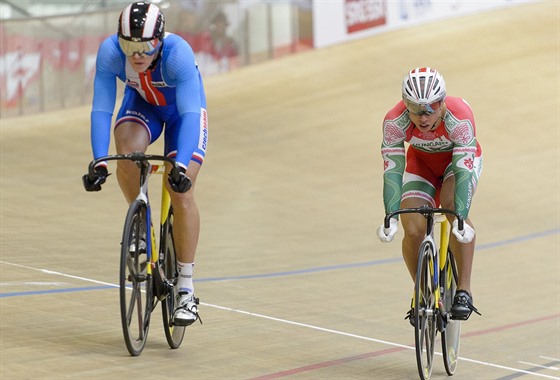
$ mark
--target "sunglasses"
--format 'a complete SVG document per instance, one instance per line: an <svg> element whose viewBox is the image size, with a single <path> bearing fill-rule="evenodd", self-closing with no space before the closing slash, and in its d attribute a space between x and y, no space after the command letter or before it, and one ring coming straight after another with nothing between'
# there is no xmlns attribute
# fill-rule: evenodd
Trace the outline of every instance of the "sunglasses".
<svg viewBox="0 0 560 380"><path fill-rule="evenodd" d="M130 41L119 37L119 45L121 49L126 56L130 57L136 54L142 57L146 55L147 56L151 56L158 52L158 49L161 43L159 39L155 39L148 41Z"/></svg>
<svg viewBox="0 0 560 380"><path fill-rule="evenodd" d="M408 111L413 114L417 116L421 116L425 115L429 116L433 114L438 111L441 107L442 100L438 101L428 104L417 104L409 101L405 99L404 102Z"/></svg>

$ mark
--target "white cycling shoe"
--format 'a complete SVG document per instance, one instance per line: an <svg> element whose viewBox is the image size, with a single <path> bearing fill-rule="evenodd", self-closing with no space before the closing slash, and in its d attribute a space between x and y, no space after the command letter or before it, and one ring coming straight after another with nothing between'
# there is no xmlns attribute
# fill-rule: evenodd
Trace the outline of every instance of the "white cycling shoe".
<svg viewBox="0 0 560 380"><path fill-rule="evenodd" d="M180 293L177 297L177 303L178 305L175 310L173 316L173 321L174 325L181 326L188 326L199 320L201 321L198 313L198 309L199 299L195 297L192 293Z"/></svg>

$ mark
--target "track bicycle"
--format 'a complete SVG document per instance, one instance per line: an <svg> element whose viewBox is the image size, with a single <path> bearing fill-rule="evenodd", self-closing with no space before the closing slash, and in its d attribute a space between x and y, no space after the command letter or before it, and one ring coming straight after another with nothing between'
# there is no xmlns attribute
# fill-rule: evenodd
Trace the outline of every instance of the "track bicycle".
<svg viewBox="0 0 560 380"><path fill-rule="evenodd" d="M148 155L141 152L135 152L130 154L105 156L94 160L89 164L88 173L93 177L95 167L98 163L114 160L131 160L140 168L140 190L138 196L130 205L126 216L121 243L120 274L120 305L122 326L125 343L130 355L137 356L141 354L146 344L152 311L161 300L163 324L167 342L172 349L178 348L183 340L186 326L175 326L172 321L178 290L176 286L178 274L173 236L173 210L168 192L165 187L165 177L162 181L161 212L159 242L159 250L156 249L156 237L152 219L152 211L148 196L148 179L152 173L163 174L165 165L152 165L150 161L166 162L172 165L170 176L179 176L179 169L173 158L157 155Z"/></svg>
<svg viewBox="0 0 560 380"><path fill-rule="evenodd" d="M385 228L389 227L391 218L400 214L409 213L420 213L426 218L426 233L419 250L418 264L412 306L414 311L410 317L415 328L415 347L418 371L421 379L426 380L430 378L432 370L436 333L441 332L443 359L446 371L449 376L453 375L457 367L460 339L461 324L459 320L452 319L451 309L457 288L458 274L454 256L449 246L449 223L445 215L454 215L458 221L458 230L464 230L464 218L452 210L432 207L425 205L417 208L407 208L398 210L386 215L384 222ZM439 249L434 236L437 222L440 226L439 237Z"/></svg>

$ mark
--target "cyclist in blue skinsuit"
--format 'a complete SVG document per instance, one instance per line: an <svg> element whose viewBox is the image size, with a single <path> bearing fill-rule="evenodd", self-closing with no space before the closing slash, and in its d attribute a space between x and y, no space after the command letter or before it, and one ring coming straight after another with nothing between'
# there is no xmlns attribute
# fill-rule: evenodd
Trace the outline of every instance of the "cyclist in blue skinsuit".
<svg viewBox="0 0 560 380"><path fill-rule="evenodd" d="M136 2L126 7L119 17L118 32L102 42L97 55L93 102L91 116L91 141L94 159L105 156L109 150L112 117L116 101L117 78L126 84L122 104L118 112L113 132L117 154L126 154L138 151L144 152L164 132L164 154L175 157L181 169L181 179L177 182L170 177L167 185L174 211L175 242L179 271L179 295L178 306L174 313L174 324L182 326L190 325L198 319L198 300L195 296L192 276L200 226L199 212L194 198L194 189L197 176L205 156L208 139L208 125L205 94L201 77L190 45L180 37L171 33L166 33L164 16L156 5L143 2ZM126 199L130 204L139 192L139 170L132 161L119 160L117 164L117 180ZM96 166L94 178L84 174L83 181L86 191L99 191L108 174L106 162Z"/></svg>

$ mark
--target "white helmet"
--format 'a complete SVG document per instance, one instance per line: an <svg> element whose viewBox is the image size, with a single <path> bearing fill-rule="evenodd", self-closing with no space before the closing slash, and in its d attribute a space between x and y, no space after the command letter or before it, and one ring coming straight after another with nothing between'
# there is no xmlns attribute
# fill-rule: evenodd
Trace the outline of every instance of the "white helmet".
<svg viewBox="0 0 560 380"><path fill-rule="evenodd" d="M446 95L446 88L444 79L438 71L432 68L426 67L421 68L416 68L410 71L404 78L402 86L402 96L405 103L412 103L418 105L428 105L443 100Z"/></svg>

